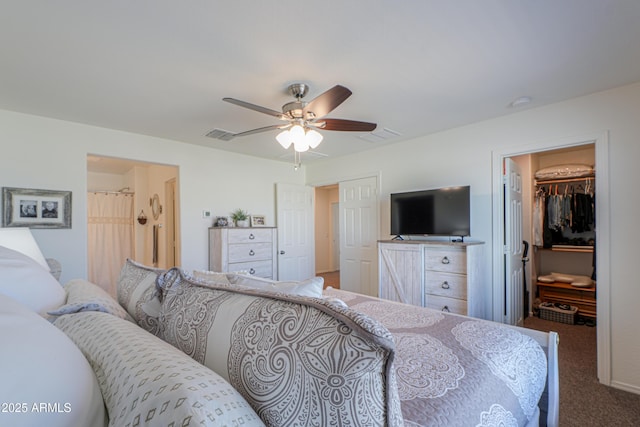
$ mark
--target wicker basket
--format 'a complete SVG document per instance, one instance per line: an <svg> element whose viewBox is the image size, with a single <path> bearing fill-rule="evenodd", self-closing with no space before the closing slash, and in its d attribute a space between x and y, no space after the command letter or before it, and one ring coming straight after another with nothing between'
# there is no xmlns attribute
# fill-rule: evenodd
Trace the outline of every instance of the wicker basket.
<svg viewBox="0 0 640 427"><path fill-rule="evenodd" d="M558 308L554 306L545 306L541 304L539 308L540 312L540 318L545 320L549 320L562 323L569 324L575 324L576 315L578 311L578 308L574 306L571 306L571 310L565 310Z"/></svg>

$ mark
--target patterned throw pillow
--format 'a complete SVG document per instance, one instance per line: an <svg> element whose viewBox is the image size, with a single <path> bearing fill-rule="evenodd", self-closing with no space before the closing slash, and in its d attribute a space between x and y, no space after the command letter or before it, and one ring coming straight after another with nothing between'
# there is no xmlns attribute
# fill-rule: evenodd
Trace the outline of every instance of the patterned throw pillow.
<svg viewBox="0 0 640 427"><path fill-rule="evenodd" d="M48 315L57 316L85 311L98 311L108 313L120 318L134 322L133 318L104 290L98 286L85 280L79 279L74 279L65 284L64 288L67 294L67 299L66 304L53 311L49 311Z"/></svg>
<svg viewBox="0 0 640 427"><path fill-rule="evenodd" d="M247 274L229 274L228 277L230 283L237 285L245 286L257 289L266 290L274 292L279 292L291 295L305 296L321 298L325 280L321 277L315 277L302 281L276 281L258 277Z"/></svg>
<svg viewBox="0 0 640 427"><path fill-rule="evenodd" d="M160 307L159 294L156 285L157 278L167 270L150 267L136 262L130 259L127 259L121 271L118 282L117 289L117 298L120 305L131 315L138 325L157 336L160 329L158 322L159 309Z"/></svg>
<svg viewBox="0 0 640 427"><path fill-rule="evenodd" d="M104 313L94 312L83 312L59 317L54 324L69 336L80 349L97 374L98 381L110 419L109 426L156 425L171 426L195 425L226 426L265 426L247 402L232 386L216 373L193 360L180 351L131 323Z"/></svg>
<svg viewBox="0 0 640 427"><path fill-rule="evenodd" d="M398 397L394 374L391 370L395 349L390 333L381 324L365 315L319 298L311 298L240 286L203 284L193 280L177 268L167 271L160 319L163 339L226 378L247 400L266 424L272 426L343 424L355 426L399 425L402 419L398 405L394 403Z"/></svg>

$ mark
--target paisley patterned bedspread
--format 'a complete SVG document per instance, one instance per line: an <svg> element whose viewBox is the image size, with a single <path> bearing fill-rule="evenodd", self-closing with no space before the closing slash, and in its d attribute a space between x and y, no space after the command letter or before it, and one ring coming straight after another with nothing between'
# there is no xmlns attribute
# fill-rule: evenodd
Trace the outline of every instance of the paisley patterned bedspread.
<svg viewBox="0 0 640 427"><path fill-rule="evenodd" d="M546 383L547 361L544 351L533 339L511 328L496 323L393 302L329 288L324 291L324 296L341 299L350 307L380 321L392 334L397 349L394 365L405 426L524 426L537 416L537 405Z"/></svg>

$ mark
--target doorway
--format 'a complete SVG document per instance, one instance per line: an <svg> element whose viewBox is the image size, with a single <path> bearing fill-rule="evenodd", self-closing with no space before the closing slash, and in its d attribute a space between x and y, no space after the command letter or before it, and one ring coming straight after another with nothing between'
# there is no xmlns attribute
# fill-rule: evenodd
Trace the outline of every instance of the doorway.
<svg viewBox="0 0 640 427"><path fill-rule="evenodd" d="M338 184L333 184L329 185L319 186L314 188L315 211L314 234L316 275L324 278L325 283L325 287L340 288L340 246L339 231L340 227L339 220L339 193Z"/></svg>
<svg viewBox="0 0 640 427"><path fill-rule="evenodd" d="M178 188L178 167L90 154L87 157L87 188L89 192L117 192L123 189L133 197L131 216L128 221L132 230L132 253L130 258L145 265L153 265L153 227L159 230L156 249L160 248L158 260L158 267L169 268L180 263L179 193ZM151 202L155 195L158 195L159 206L157 218L153 216ZM100 264L99 260L88 258L90 272L94 264ZM113 261L114 266L123 265L125 260L119 259ZM170 249L168 243L176 241L176 245ZM111 275L117 278L119 271Z"/></svg>
<svg viewBox="0 0 640 427"><path fill-rule="evenodd" d="M595 249L598 253L596 269L598 273L597 326L597 349L598 379L603 384L610 385L610 314L609 297L610 293L609 250L610 246L609 237L610 220L607 209L609 196L608 167L608 142L607 133L587 136L588 137L538 143L525 147L498 150L493 152L494 167L493 172L493 194L497 196L493 200L493 242L504 242L504 200L502 188L502 166L505 159L554 151L563 151L569 153L573 150L592 144L595 149L595 162L598 179L596 181L596 191L598 195L596 202L598 239L595 243ZM495 243L493 261L493 280L494 286L493 321L507 322L503 310L506 298L503 282L505 274L504 256L505 246ZM535 274L530 271L527 276L532 278Z"/></svg>
<svg viewBox="0 0 640 427"><path fill-rule="evenodd" d="M378 175L346 179L335 184L315 186L315 222L316 274L324 277L342 289L374 296L378 295L377 264L377 245L379 225Z"/></svg>

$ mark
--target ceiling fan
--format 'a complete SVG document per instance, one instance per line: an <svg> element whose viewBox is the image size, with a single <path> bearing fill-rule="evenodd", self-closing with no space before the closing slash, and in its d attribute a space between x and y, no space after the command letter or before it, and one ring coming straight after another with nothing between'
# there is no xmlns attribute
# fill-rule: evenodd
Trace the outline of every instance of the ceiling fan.
<svg viewBox="0 0 640 427"><path fill-rule="evenodd" d="M378 126L374 123L342 119L326 118L324 117L345 101L353 93L342 85L337 85L308 102L302 101L309 89L308 85L302 83L298 83L288 86L288 91L296 100L282 106L281 112L232 98L224 97L223 101L275 117L281 121L285 122L238 133L222 132L207 135L227 141L235 138L278 129L282 131L276 138L285 149L293 144L295 151L302 152L315 147L321 142L322 136L316 129L331 131L344 131L367 132L373 131Z"/></svg>

